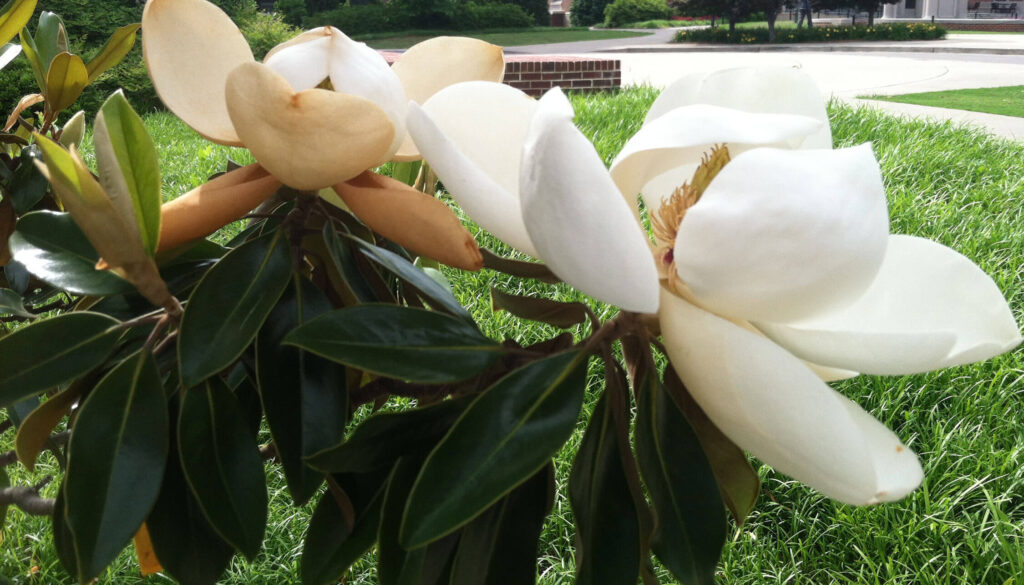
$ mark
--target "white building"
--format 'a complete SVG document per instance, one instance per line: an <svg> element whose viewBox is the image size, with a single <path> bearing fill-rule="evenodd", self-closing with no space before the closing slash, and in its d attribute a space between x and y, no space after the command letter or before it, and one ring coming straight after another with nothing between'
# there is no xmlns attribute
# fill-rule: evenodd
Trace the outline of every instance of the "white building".
<svg viewBox="0 0 1024 585"><path fill-rule="evenodd" d="M996 13L992 6L993 2L974 0L901 0L897 3L883 5L883 18L888 19L957 19L963 19L981 16L986 17L997 17L1002 15ZM1003 17L1016 18L1020 15L1020 0L1012 1L994 2L998 5L1007 5L1016 4L1017 10L1012 14L1008 14Z"/></svg>

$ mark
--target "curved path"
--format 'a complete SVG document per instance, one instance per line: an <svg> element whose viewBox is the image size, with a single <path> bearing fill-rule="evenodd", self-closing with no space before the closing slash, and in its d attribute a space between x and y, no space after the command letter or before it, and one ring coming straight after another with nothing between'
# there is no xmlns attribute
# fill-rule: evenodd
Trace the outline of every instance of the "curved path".
<svg viewBox="0 0 1024 585"><path fill-rule="evenodd" d="M661 88L687 73L748 65L778 65L802 68L815 79L826 94L854 104L875 107L900 115L918 116L980 126L995 134L1012 139L1024 140L1024 118L858 99L868 95L885 95L969 88L1024 85L1024 34L982 35L959 34L940 41L893 43L850 43L826 45L799 45L760 51L745 47L710 47L691 44L660 44L648 37L508 48L508 53L582 54L596 52L622 61L624 85L648 84ZM672 30L658 31L657 38L671 38Z"/></svg>

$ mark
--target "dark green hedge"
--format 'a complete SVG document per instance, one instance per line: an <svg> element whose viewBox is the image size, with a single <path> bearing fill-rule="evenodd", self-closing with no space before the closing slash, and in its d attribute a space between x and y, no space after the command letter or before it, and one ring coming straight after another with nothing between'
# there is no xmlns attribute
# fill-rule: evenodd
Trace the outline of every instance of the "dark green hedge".
<svg viewBox="0 0 1024 585"><path fill-rule="evenodd" d="M895 23L869 26L837 26L776 29L776 43L830 42L835 41L860 40L876 41L887 40L927 40L940 39L946 37L946 29L938 25L927 23ZM761 44L768 43L768 31L766 27L750 29L737 29L731 32L725 27L680 30L677 34L675 42L694 42L736 44Z"/></svg>
<svg viewBox="0 0 1024 585"><path fill-rule="evenodd" d="M629 23L652 20L667 19L671 16L671 11L664 0L616 0L605 8L604 12L605 18L605 26L610 28L619 27Z"/></svg>
<svg viewBox="0 0 1024 585"><path fill-rule="evenodd" d="M501 28L527 28L535 25L536 20L519 5L511 3L491 3L451 2L435 0L392 0L387 4L376 4L345 6L308 17L303 21L306 28L328 25L334 26L351 36L379 33L426 29L459 31Z"/></svg>

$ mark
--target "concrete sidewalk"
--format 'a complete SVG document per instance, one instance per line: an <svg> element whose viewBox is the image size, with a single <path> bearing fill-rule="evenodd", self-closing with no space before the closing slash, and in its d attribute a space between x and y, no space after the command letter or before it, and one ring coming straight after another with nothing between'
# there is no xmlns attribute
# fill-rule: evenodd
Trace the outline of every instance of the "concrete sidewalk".
<svg viewBox="0 0 1024 585"><path fill-rule="evenodd" d="M591 48L573 50L567 45L547 45L542 52L564 54L591 54L596 51L622 62L624 86L646 84L661 88L689 73L733 67L778 65L803 69L816 80L826 95L854 104L878 108L894 114L976 125L996 135L1024 141L1024 118L858 99L864 96L885 95L985 87L1024 85L1024 34L950 34L948 39L933 41L881 42L787 45L763 47L756 51L744 46L656 43L656 38L642 37L646 41L637 45L637 39L614 39L590 42ZM507 52L534 52L534 47L514 47Z"/></svg>

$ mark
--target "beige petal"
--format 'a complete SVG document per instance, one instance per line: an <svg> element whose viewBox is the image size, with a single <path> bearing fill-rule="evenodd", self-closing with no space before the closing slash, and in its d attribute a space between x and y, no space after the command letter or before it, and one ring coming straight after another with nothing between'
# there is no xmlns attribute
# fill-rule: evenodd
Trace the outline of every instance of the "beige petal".
<svg viewBox="0 0 1024 585"><path fill-rule="evenodd" d="M240 218L261 204L281 187L281 183L258 164L252 164L224 174L163 205L161 209L161 219L158 252L166 251L207 235Z"/></svg>
<svg viewBox="0 0 1024 585"><path fill-rule="evenodd" d="M399 78L409 100L421 104L443 88L463 81L485 81L502 82L504 75L505 65L502 47L476 39L461 37L437 37L417 44L410 48L395 62L392 69ZM402 161L415 160L421 157L411 137L406 137L394 158Z"/></svg>
<svg viewBox="0 0 1024 585"><path fill-rule="evenodd" d="M445 264L466 270L479 270L483 263L481 252L472 236L461 223L453 211L438 199L423 193L399 181L370 172L366 172L351 180L335 185L334 189L350 210L376 232L397 243L417 255L429 257Z"/></svg>
<svg viewBox="0 0 1024 585"><path fill-rule="evenodd" d="M395 132L394 127L385 112L366 99L321 89L312 89L295 93L284 78L263 64L252 63L241 65L229 75L227 85L228 110L242 140L262 166L284 183L296 189L314 190L348 180L386 160Z"/></svg>
<svg viewBox="0 0 1024 585"><path fill-rule="evenodd" d="M143 55L157 93L171 111L204 137L219 144L242 146L225 104L225 82L229 73L240 64L254 61L251 49L240 31L220 8L204 0L149 0L143 13Z"/></svg>

